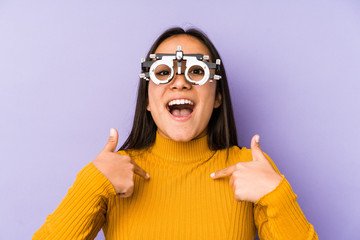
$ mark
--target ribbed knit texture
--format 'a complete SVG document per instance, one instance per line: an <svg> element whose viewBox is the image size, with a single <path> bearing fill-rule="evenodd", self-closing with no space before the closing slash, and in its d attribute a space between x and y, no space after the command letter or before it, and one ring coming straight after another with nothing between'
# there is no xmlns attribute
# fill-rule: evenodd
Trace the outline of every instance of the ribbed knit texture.
<svg viewBox="0 0 360 240"><path fill-rule="evenodd" d="M263 197L255 204L248 202L237 202L229 183L229 178L214 180L209 177L211 173L239 162L252 160L251 150L245 148L231 147L228 159L226 157L226 150L213 151L208 148L206 136L186 143L181 143L166 139L157 134L155 145L145 150L130 150L117 152L121 154L128 155L141 167L149 173L150 180L145 180L138 176L134 177L135 186L133 195L128 198L118 198L111 184L90 162L77 176L76 181L54 213L48 216L45 223L34 235L32 239L93 239L102 226L107 240L132 239L253 239L256 235L256 228L258 228L260 239L318 239L313 227L307 221L296 201L296 197L285 177L277 188Z"/></svg>

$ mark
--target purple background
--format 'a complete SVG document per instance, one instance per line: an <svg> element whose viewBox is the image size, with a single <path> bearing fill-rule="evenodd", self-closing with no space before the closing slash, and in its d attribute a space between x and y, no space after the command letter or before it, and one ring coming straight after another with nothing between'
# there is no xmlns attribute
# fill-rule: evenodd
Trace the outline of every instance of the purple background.
<svg viewBox="0 0 360 240"><path fill-rule="evenodd" d="M284 1L240 1L236 3L217 1L132 1L56 1L31 1L1 0L0 5L0 166L1 199L0 239L28 239L44 223L46 216L54 210L72 184L78 171L95 157L105 144L111 127L119 129L121 143L126 138L132 124L141 59L158 35L167 28L174 25L199 27L207 33L219 50L228 73L238 130L240 145L248 147L252 134L259 133L263 150L269 154L289 181L308 220L313 224L321 239L354 239L360 235L359 224L360 208L357 201L360 197L359 157L360 87L360 1L337 0L319 1L310 0L294 2ZM102 232L96 239L103 239Z"/></svg>

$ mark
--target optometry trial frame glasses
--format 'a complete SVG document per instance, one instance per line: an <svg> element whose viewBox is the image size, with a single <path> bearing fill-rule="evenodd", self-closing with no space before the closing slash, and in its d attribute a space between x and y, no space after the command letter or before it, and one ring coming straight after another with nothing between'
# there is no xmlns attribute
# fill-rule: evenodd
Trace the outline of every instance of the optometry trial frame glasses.
<svg viewBox="0 0 360 240"><path fill-rule="evenodd" d="M208 55L196 54L183 54L182 47L183 46L179 45L175 54L164 54L160 53L156 54L150 54L150 58L155 60L146 61L144 57L141 60L141 67L144 72L139 75L139 77L148 81L151 79L156 85L169 83L173 79L175 74L174 67L174 62L177 61L177 70L176 75L184 75L187 81L194 85L204 85L210 78L210 83L214 80L220 80L222 76L210 73L210 69L220 69L221 60L217 58L215 63L206 61L210 59ZM185 72L182 72L182 61L185 61Z"/></svg>

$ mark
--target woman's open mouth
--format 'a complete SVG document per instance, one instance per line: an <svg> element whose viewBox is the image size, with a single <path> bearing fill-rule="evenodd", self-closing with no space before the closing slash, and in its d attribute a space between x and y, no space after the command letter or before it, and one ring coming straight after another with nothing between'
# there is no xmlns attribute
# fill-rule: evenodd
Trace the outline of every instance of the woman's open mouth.
<svg viewBox="0 0 360 240"><path fill-rule="evenodd" d="M194 107L194 103L191 100L187 99L177 99L170 101L167 105L167 109L171 115L175 117L177 119L186 119L190 116L193 111Z"/></svg>

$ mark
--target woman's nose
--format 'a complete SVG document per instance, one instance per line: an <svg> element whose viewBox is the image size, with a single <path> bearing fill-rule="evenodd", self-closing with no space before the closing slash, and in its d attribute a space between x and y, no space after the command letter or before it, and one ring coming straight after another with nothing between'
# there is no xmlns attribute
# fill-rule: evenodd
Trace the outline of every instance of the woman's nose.
<svg viewBox="0 0 360 240"><path fill-rule="evenodd" d="M181 65L181 73L179 74L178 64L175 61L174 66L174 76L171 82L170 81L171 86L171 89L183 90L187 89L191 89L192 86L190 82L187 81L184 74L185 70L185 60Z"/></svg>
<svg viewBox="0 0 360 240"><path fill-rule="evenodd" d="M185 77L184 74L179 74L179 75L175 73L173 80L169 83L171 84L171 89L182 90L191 89L192 86L191 83L188 82Z"/></svg>

